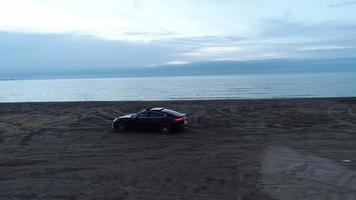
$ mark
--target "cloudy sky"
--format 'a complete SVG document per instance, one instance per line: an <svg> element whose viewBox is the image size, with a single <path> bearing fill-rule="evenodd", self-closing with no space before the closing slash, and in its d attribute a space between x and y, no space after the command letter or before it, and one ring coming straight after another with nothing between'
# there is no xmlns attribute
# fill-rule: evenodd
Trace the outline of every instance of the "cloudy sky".
<svg viewBox="0 0 356 200"><path fill-rule="evenodd" d="M31 70L77 68L75 69L128 67L135 66L152 66L168 64L182 64L200 61L280 59L318 59L341 58L356 58L356 0L252 0L137 0L0 0L0 71L25 69Z"/></svg>

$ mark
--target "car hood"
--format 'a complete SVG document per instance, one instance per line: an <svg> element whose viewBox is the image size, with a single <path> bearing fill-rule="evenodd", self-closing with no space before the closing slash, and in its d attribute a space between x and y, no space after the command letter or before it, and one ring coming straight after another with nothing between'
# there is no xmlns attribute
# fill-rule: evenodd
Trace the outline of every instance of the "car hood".
<svg viewBox="0 0 356 200"><path fill-rule="evenodd" d="M130 113L132 114L127 114L123 116L118 117L121 119L124 118L131 118L136 114L134 113Z"/></svg>

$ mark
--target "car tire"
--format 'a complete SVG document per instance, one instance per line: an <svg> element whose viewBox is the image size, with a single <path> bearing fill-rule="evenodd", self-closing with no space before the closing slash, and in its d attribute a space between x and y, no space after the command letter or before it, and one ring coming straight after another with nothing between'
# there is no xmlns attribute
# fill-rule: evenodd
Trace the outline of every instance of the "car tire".
<svg viewBox="0 0 356 200"><path fill-rule="evenodd" d="M165 123L166 124L163 124L161 125L159 130L161 134L167 134L171 133L171 126L170 125Z"/></svg>
<svg viewBox="0 0 356 200"><path fill-rule="evenodd" d="M126 123L122 122L119 123L115 125L115 130L119 132L126 132L127 131L127 127Z"/></svg>

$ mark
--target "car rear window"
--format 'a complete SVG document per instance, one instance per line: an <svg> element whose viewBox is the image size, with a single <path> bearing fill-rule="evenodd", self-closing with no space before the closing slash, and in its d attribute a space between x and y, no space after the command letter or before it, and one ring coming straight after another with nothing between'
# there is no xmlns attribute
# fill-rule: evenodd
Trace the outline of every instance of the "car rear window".
<svg viewBox="0 0 356 200"><path fill-rule="evenodd" d="M150 112L149 117L155 118L158 117L165 117L165 115L161 113L157 112Z"/></svg>
<svg viewBox="0 0 356 200"><path fill-rule="evenodd" d="M168 109L163 109L165 110L161 110L166 113L174 116L179 116L183 114L181 113L179 113L179 112Z"/></svg>

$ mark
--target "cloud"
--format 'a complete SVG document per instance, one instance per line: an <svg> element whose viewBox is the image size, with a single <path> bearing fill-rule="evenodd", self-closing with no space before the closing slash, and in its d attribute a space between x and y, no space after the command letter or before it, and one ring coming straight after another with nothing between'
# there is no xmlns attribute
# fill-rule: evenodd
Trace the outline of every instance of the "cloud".
<svg viewBox="0 0 356 200"><path fill-rule="evenodd" d="M173 60L175 61L170 61L165 64L170 65L180 65L192 63L190 62L178 60Z"/></svg>
<svg viewBox="0 0 356 200"><path fill-rule="evenodd" d="M298 23L303 22L314 24L325 21L334 21L339 24L345 21L352 21L356 16L352 13L345 15L341 14L338 8L326 13L320 11L325 5L325 1L314 1L310 3L304 3L299 0L291 0L287 3L281 0L261 1L253 0L249 1L233 0L221 2L215 1L167 0L154 0L150 1L140 0L107 0L103 1L95 0L56 1L52 0L45 1L35 0L14 0L8 1L0 0L0 30L5 31L36 33L68 33L80 35L90 35L110 40L116 40L146 43L170 39L187 38L197 39L207 37L212 39L234 37L239 38L254 37L265 31L267 26L259 26L267 21L263 19L282 19ZM342 4L350 4L356 1L347 1ZM278 30L282 33L288 30Z"/></svg>
<svg viewBox="0 0 356 200"><path fill-rule="evenodd" d="M356 30L356 26L352 23L342 23L328 22L310 23L301 21L285 20L276 20L266 20L259 26L262 28L258 35L247 37L212 37L189 39L187 41L181 40L175 41L174 46L180 46L178 41L186 47L182 51L180 59L192 61L207 60L252 60L278 58L291 58L295 59L312 58L324 58L351 57L355 55L356 47L356 41L353 36ZM334 52L329 54L325 51ZM172 45L171 41L168 45Z"/></svg>
<svg viewBox="0 0 356 200"><path fill-rule="evenodd" d="M351 46L355 45L356 41L354 38L354 34L356 31L356 24L351 22L340 22L330 21L314 23L310 23L301 21L275 20L267 20L263 23L261 23L262 30L259 35L263 40L267 41L269 40L271 44L277 45L278 44L288 44L297 46L297 45L301 44L305 46L305 44L313 45L344 46L351 45Z"/></svg>
<svg viewBox="0 0 356 200"><path fill-rule="evenodd" d="M34 33L65 33L88 34L95 35L101 37L111 38L114 37L114 33L110 32L111 29L121 29L127 26L128 22L126 21L103 16L97 16L93 17L80 15L80 14L54 8L39 4L35 4L24 2L20 3L6 2L0 1L0 28L4 31L10 31Z"/></svg>
<svg viewBox="0 0 356 200"><path fill-rule="evenodd" d="M0 67L15 66L26 66L30 67L43 66L63 68L67 67L100 68L100 66L108 67L139 66L147 66L167 64L180 64L204 61L221 60L251 60L283 58L303 59L308 58L326 58L351 57L355 56L356 44L354 37L356 25L349 23L341 23L323 22L312 24L306 22L289 20L276 20L266 20L260 25L261 31L257 34L249 37L229 36L215 36L211 35L198 37L182 37L176 32L166 32L156 33L154 37L161 38L148 42L133 42L125 40L114 41L86 35L80 35L67 33L63 34L13 33L15 32L0 33L0 53L5 58L0 60ZM127 37L144 37L153 33L147 32L126 32ZM159 34L169 35L163 39Z"/></svg>
<svg viewBox="0 0 356 200"><path fill-rule="evenodd" d="M0 70L6 70L33 71L48 70L88 70L113 69L125 67L141 67L159 63L165 63L170 60L174 60L174 57L178 52L174 49L152 44L148 45L147 44L105 40L90 36L74 36L70 34L34 34L12 33L0 32L0 53L2 57L0 61Z"/></svg>
<svg viewBox="0 0 356 200"><path fill-rule="evenodd" d="M237 52L242 50L241 48L234 46L206 46L208 47L203 47L188 53L185 53L185 55L196 56L205 56L207 57L215 55L224 55L224 54Z"/></svg>
<svg viewBox="0 0 356 200"><path fill-rule="evenodd" d="M354 47L340 46L332 46L324 45L320 45L318 46L308 46L300 48L299 51L322 51L339 50L351 49Z"/></svg>
<svg viewBox="0 0 356 200"><path fill-rule="evenodd" d="M345 1L343 2L342 2L334 4L329 5L330 8L337 8L350 5L356 5L356 1Z"/></svg>
<svg viewBox="0 0 356 200"><path fill-rule="evenodd" d="M203 7L210 2L200 4L193 3L189 0L173 0L169 2L161 0L146 1L136 0L125 0L119 1L113 0L101 1L95 0L87 1L83 0L69 1L44 1L30 0L26 1L20 0L4 1L0 0L0 31L8 31L32 33L70 33L80 35L90 35L109 40L118 40L134 42L148 42L176 37L201 37L209 34L214 35L225 34L224 27L217 29L211 27L213 17L210 17L209 23L198 15L204 15L208 16L212 9ZM214 24L218 25L220 20L216 17ZM223 15L219 18L223 19Z"/></svg>
<svg viewBox="0 0 356 200"><path fill-rule="evenodd" d="M171 0L173 1L157 0L148 1L140 0L108 0L104 1L92 0L60 1L20 0L4 1L0 0L0 29L8 34L0 34L0 67L17 66L31 67L42 66L64 68L68 67L87 68L134 66L148 66L166 64L182 64L194 62L217 60L253 60L279 58L294 58L292 59L350 57L355 56L356 46L355 34L356 30L356 15L350 12L346 8L324 10L319 8L328 6L323 0L303 3L299 0L284 1L276 0L227 1L223 3L214 1ZM347 5L356 1L342 2Z"/></svg>

